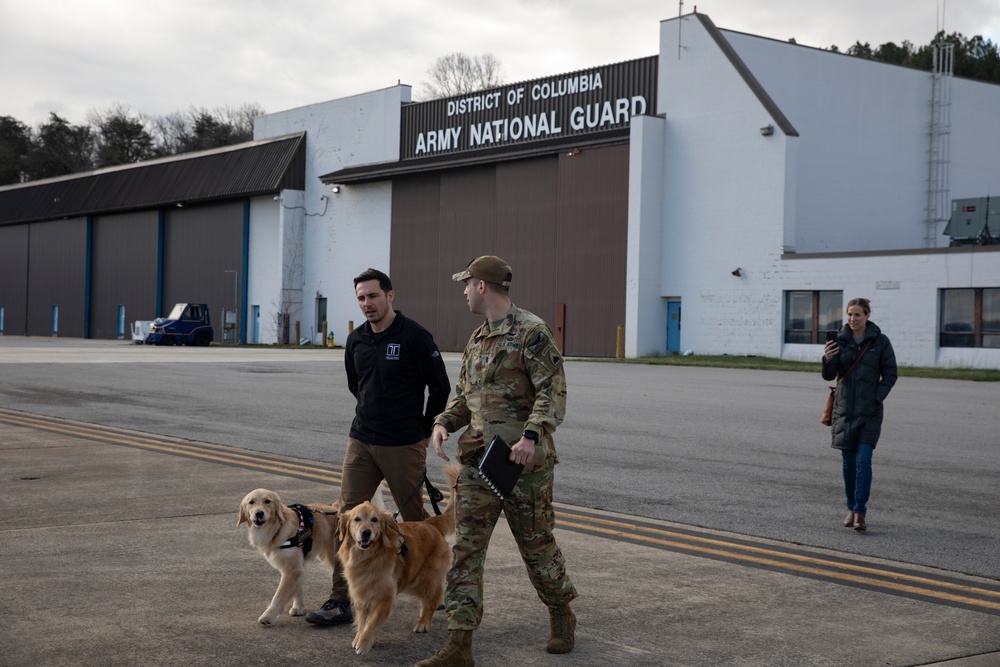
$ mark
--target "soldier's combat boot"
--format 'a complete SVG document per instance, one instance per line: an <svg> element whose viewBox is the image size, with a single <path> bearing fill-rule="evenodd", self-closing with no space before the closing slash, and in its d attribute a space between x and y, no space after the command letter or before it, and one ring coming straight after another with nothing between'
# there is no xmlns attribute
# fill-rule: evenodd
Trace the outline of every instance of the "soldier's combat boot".
<svg viewBox="0 0 1000 667"><path fill-rule="evenodd" d="M575 643L575 636L576 618L568 603L560 607L549 607L550 616L551 636L546 646L546 652L554 654L564 654L573 650Z"/></svg>
<svg viewBox="0 0 1000 667"><path fill-rule="evenodd" d="M472 630L457 630L449 632L448 639L444 647L433 656L417 663L413 667L474 667L474 660L472 656Z"/></svg>

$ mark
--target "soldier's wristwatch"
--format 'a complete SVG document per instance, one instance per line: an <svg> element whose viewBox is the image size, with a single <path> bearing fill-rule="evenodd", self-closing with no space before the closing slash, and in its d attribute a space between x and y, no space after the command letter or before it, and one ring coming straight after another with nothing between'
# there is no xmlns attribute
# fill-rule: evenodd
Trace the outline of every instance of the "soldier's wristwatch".
<svg viewBox="0 0 1000 667"><path fill-rule="evenodd" d="M522 437L537 442L539 437L538 433L530 430L526 430L522 433Z"/></svg>

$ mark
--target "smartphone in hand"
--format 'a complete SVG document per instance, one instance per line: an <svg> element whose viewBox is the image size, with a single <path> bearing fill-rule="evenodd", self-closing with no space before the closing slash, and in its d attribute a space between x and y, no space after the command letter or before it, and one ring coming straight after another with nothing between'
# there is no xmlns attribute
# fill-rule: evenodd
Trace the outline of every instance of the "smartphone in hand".
<svg viewBox="0 0 1000 667"><path fill-rule="evenodd" d="M826 342L836 342L838 335L839 331L826 331Z"/></svg>

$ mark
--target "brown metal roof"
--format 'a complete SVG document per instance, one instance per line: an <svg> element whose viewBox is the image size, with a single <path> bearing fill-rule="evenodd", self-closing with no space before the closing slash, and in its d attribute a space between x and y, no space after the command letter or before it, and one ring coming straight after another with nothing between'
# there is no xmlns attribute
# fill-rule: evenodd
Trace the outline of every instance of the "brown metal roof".
<svg viewBox="0 0 1000 667"><path fill-rule="evenodd" d="M305 132L274 138L249 142L231 146L22 184L0 187L0 225L150 208L212 200L263 195L286 189L305 189Z"/></svg>
<svg viewBox="0 0 1000 667"><path fill-rule="evenodd" d="M347 168L321 176L323 184L340 184L347 185L387 180L397 176L420 173L551 154L573 149L620 143L629 139L629 128L621 128L612 130L568 137L564 137L522 144L515 144L499 148L489 148L455 154L447 154L415 159L370 164Z"/></svg>

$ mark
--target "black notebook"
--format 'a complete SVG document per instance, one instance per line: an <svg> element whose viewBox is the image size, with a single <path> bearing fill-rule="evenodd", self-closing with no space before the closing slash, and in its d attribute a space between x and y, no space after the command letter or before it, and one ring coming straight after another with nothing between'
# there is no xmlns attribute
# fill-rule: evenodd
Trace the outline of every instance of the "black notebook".
<svg viewBox="0 0 1000 667"><path fill-rule="evenodd" d="M523 464L514 463L510 459L512 449L499 435L495 435L490 442L478 468L483 477L501 500L511 494L524 467Z"/></svg>

